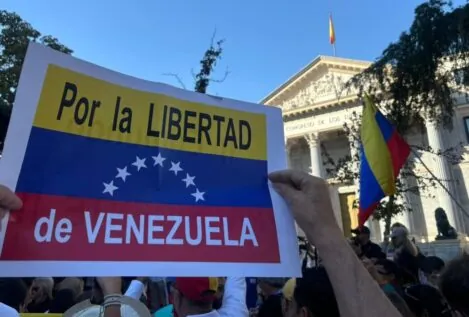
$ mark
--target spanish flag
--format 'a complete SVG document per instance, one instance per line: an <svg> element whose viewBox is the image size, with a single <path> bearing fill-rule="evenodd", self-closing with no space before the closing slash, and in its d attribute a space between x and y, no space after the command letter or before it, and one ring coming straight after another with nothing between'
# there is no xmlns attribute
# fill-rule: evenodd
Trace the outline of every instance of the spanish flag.
<svg viewBox="0 0 469 317"><path fill-rule="evenodd" d="M393 195L396 191L396 179L401 169L405 163L410 153L410 147L398 133L396 129L377 108L369 96L365 96L365 104L362 118L361 135L360 133L361 143L360 181L359 214L359 225L363 225L384 197Z"/></svg>
<svg viewBox="0 0 469 317"><path fill-rule="evenodd" d="M335 32L332 17L332 13L329 18L329 37L330 43L331 45L335 45L336 38L335 37Z"/></svg>

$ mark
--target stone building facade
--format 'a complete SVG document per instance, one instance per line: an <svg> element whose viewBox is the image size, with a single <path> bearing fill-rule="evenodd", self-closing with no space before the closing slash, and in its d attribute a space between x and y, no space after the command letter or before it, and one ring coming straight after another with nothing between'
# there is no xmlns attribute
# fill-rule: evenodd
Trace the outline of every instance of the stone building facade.
<svg viewBox="0 0 469 317"><path fill-rule="evenodd" d="M352 207L357 194L357 184L342 184L334 181L336 175L327 175L322 150L326 149L329 156L336 160L351 154L357 148L352 146L343 130L343 124L350 119L354 111L360 113L363 109L355 91L343 89L345 82L368 67L370 62L323 56L319 56L309 64L262 100L263 104L282 107L286 140L286 150L290 167L302 170L327 179L330 184L331 199L337 221L346 235L350 235L350 229L358 226L357 210ZM425 127L406 137L410 144L431 146L433 150L440 151L463 143L462 153L464 158L460 164L451 164L440 156L425 152L418 153L422 160L438 178L444 180L445 185L465 210L469 210L469 156L465 153L469 139L469 105L462 97L454 115L454 127L451 131L440 128L430 121L425 123ZM447 192L439 187L418 194L408 194L405 198L414 210L393 219L405 224L419 241L432 241L438 233L433 211L439 206L446 210L450 223L463 235L468 232L469 220ZM368 224L372 232L372 239L382 240L383 224L371 219ZM417 161L416 172L424 174L429 172Z"/></svg>

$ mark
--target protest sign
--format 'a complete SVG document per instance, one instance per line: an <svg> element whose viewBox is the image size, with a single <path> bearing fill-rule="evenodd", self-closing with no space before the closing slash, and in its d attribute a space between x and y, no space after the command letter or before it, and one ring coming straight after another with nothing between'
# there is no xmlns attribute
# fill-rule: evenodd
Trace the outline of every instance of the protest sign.
<svg viewBox="0 0 469 317"><path fill-rule="evenodd" d="M283 125L280 109L186 91L164 84L145 81L111 71L31 43L24 63L0 169L0 182L14 189L25 204L20 211L12 213L4 220L1 235L0 274L15 276L149 276L161 275L182 276L293 276L299 274L298 255L294 223L281 198L269 187L267 172L285 168Z"/></svg>

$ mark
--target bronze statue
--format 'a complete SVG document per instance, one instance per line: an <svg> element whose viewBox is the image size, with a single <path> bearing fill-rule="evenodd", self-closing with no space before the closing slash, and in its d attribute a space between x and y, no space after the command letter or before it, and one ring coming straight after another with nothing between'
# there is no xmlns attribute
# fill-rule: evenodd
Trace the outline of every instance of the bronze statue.
<svg viewBox="0 0 469 317"><path fill-rule="evenodd" d="M438 234L435 239L440 240L457 239L458 235L457 232L454 227L451 226L449 222L445 211L443 208L440 207L436 209L434 213L438 231Z"/></svg>

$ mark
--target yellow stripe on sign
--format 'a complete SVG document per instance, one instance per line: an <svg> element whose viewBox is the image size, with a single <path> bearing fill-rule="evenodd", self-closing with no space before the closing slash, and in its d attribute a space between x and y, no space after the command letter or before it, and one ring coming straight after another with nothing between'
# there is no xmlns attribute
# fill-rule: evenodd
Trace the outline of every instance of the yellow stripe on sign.
<svg viewBox="0 0 469 317"><path fill-rule="evenodd" d="M267 136L265 115L239 111L211 106L199 103L184 101L173 97L141 91L117 85L53 65L49 65L40 98L34 122L35 127L105 140L152 146L159 146L170 149L251 159L267 160Z"/></svg>

